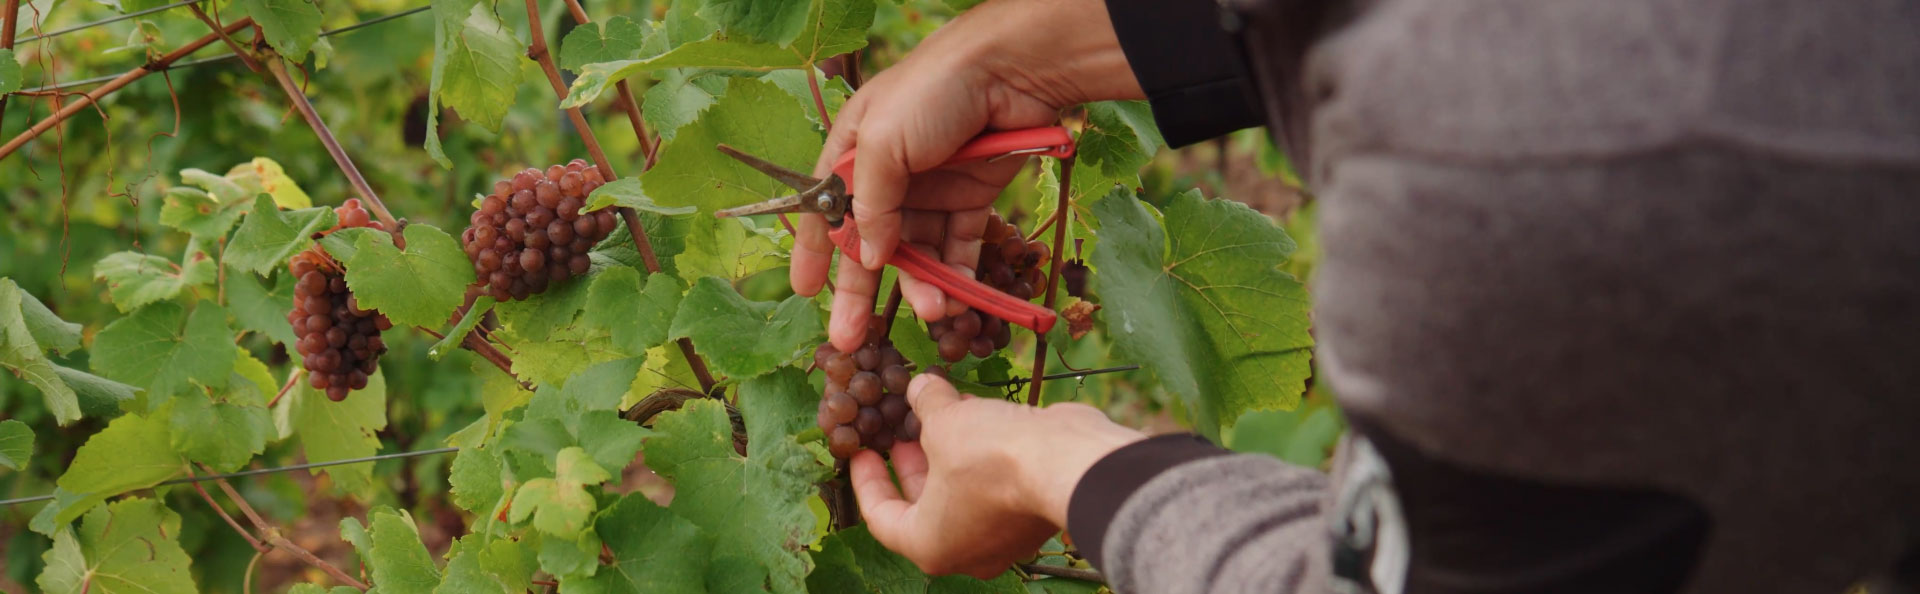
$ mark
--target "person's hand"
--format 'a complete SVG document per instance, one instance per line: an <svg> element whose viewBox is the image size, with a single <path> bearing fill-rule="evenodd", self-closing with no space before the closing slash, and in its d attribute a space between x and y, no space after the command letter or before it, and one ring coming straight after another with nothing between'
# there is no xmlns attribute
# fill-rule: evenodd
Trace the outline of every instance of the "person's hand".
<svg viewBox="0 0 1920 594"><path fill-rule="evenodd" d="M949 382L931 375L919 375L908 388L908 400L923 425L919 442L895 443L890 454L900 482L897 488L879 454L863 450L851 460L851 475L859 506L873 536L886 547L903 555L931 575L960 573L988 579L1006 570L1010 563L1033 556L1040 545L1064 526L1068 503L1079 480L1094 463L1112 451L1146 436L1111 422L1097 408L1069 403L1037 408L958 394Z"/></svg>
<svg viewBox="0 0 1920 594"><path fill-rule="evenodd" d="M836 347L849 352L858 347L873 311L882 258L903 241L913 248L939 254L940 259L971 278L990 204L1024 164L1020 158L933 170L968 140L988 129L1017 129L1053 124L1063 107L1100 99L1135 98L1142 96L1106 17L1103 0L993 0L975 7L934 33L897 65L874 77L841 108L813 173L823 178L843 151L857 150L853 184L858 189L851 210L861 228L863 263L842 257L837 277L828 337ZM794 291L814 296L825 282L834 252L823 216L807 215L799 220L790 278ZM934 320L963 311L966 305L948 300L938 289L902 275L903 296L920 318Z"/></svg>

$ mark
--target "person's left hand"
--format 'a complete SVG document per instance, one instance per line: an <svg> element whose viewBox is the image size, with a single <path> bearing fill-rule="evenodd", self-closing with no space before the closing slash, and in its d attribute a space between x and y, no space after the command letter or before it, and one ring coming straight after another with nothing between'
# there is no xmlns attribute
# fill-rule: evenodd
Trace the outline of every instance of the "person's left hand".
<svg viewBox="0 0 1920 594"><path fill-rule="evenodd" d="M896 443L891 450L894 471L900 476L898 489L889 475L886 462L873 451L862 451L852 459L852 480L860 508L875 539L931 574L961 573L987 579L1004 572L1011 563L1034 556L1039 546L1064 526L1068 502L1081 477L1093 463L1118 448L1146 436L1111 422L1096 408L1070 403L1037 408L959 394L944 379L924 374L910 384L907 398L922 424L920 441Z"/></svg>

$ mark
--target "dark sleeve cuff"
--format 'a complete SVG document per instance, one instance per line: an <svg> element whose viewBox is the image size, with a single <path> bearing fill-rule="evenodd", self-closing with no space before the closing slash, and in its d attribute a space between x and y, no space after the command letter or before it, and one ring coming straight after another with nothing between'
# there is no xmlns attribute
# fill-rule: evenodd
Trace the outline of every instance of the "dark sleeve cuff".
<svg viewBox="0 0 1920 594"><path fill-rule="evenodd" d="M1257 90L1233 37L1222 26L1221 7L1212 0L1106 0L1109 15L1129 66L1147 96L1160 131L1168 145L1175 148L1264 123Z"/></svg>
<svg viewBox="0 0 1920 594"><path fill-rule="evenodd" d="M1101 562L1105 534L1122 506L1133 493L1164 471L1190 461L1231 453L1194 434L1172 434L1154 437L1127 445L1107 455L1095 463L1079 481L1069 501L1068 528L1083 557L1097 564Z"/></svg>

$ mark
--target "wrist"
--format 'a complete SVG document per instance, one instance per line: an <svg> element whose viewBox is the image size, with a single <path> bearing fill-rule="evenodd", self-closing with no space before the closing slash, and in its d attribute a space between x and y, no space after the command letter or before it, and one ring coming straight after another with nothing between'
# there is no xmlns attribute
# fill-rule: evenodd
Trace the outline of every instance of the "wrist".
<svg viewBox="0 0 1920 594"><path fill-rule="evenodd" d="M1020 501L1033 513L1062 528L1066 526L1068 505L1081 479L1095 463L1121 447L1145 439L1147 435L1109 421L1099 410L1084 405L1067 404L1051 406L1038 412L1048 418L1048 430L1035 436L1038 440L1019 460Z"/></svg>
<svg viewBox="0 0 1920 594"><path fill-rule="evenodd" d="M1104 0L996 0L982 4L960 17L976 21L980 30L993 32L979 37L977 59L986 66L985 70L1011 91L1027 94L1057 108L1104 100L1146 98L1130 67L1110 20Z"/></svg>

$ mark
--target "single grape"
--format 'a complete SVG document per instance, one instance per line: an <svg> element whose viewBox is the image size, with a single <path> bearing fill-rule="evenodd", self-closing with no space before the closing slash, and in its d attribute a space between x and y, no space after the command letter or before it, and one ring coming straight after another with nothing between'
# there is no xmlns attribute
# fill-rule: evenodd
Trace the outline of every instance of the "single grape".
<svg viewBox="0 0 1920 594"><path fill-rule="evenodd" d="M982 322L980 314L970 309L952 318L952 330L964 337L971 337L980 333Z"/></svg>
<svg viewBox="0 0 1920 594"><path fill-rule="evenodd" d="M844 424L852 422L859 411L860 405L853 396L845 392L836 392L829 395L825 400L826 404L824 408L831 420L838 424Z"/></svg>
<svg viewBox="0 0 1920 594"><path fill-rule="evenodd" d="M518 260L522 269L528 272L539 272L544 268L546 261L545 254L536 249L527 249L520 252Z"/></svg>
<svg viewBox="0 0 1920 594"><path fill-rule="evenodd" d="M344 401L348 395L349 390L348 386L335 384L326 389L326 394L329 399L335 402Z"/></svg>
<svg viewBox="0 0 1920 594"><path fill-rule="evenodd" d="M879 433L868 438L867 445L872 449L879 451L885 451L890 450L894 443L893 435L883 427Z"/></svg>
<svg viewBox="0 0 1920 594"><path fill-rule="evenodd" d="M920 435L921 426L917 415L910 410L905 416L900 423L895 426L895 435L898 441L917 441Z"/></svg>
<svg viewBox="0 0 1920 594"><path fill-rule="evenodd" d="M830 380L845 381L850 380L857 370L853 357L844 353L836 353L831 355L826 363L822 368Z"/></svg>
<svg viewBox="0 0 1920 594"><path fill-rule="evenodd" d="M884 419L878 410L869 406L860 408L852 425L860 434L868 436L877 434L884 425Z"/></svg>
<svg viewBox="0 0 1920 594"><path fill-rule="evenodd" d="M860 405L869 406L876 404L881 398L883 392L880 378L876 374L866 371L862 371L853 375L848 384L848 392L859 401Z"/></svg>
<svg viewBox="0 0 1920 594"><path fill-rule="evenodd" d="M991 356L995 349L991 338L983 336L975 336L969 343L969 351L974 357L985 358Z"/></svg>
<svg viewBox="0 0 1920 594"><path fill-rule="evenodd" d="M950 362L957 362L965 358L969 348L970 337L964 337L954 332L949 332L938 340L937 349L939 356L944 360Z"/></svg>
<svg viewBox="0 0 1920 594"><path fill-rule="evenodd" d="M901 422L906 414L910 409L905 397L901 394L895 393L889 393L881 400L877 407L881 413L884 421L890 426L896 425Z"/></svg>
<svg viewBox="0 0 1920 594"><path fill-rule="evenodd" d="M911 379L911 373L904 365L892 364L883 368L881 374L882 381L885 391L898 394L905 394Z"/></svg>
<svg viewBox="0 0 1920 594"><path fill-rule="evenodd" d="M836 426L828 435L828 448L833 456L843 459L851 458L860 449L861 437L859 433L854 427L847 425Z"/></svg>
<svg viewBox="0 0 1920 594"><path fill-rule="evenodd" d="M867 344L855 352L855 360L861 369L870 370L878 369L880 365L880 358L879 347L873 344Z"/></svg>

